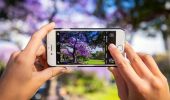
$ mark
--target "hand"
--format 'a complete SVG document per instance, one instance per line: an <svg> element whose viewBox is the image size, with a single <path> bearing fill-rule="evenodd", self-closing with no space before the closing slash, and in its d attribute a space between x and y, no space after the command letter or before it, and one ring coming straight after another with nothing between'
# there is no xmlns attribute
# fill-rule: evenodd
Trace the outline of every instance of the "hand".
<svg viewBox="0 0 170 100"><path fill-rule="evenodd" d="M115 46L116 45L112 44L109 46L109 50L117 65L117 68L110 68L110 70L112 73L114 75L118 90L118 94L121 100L170 100L170 95L169 88L167 80L163 74L160 71L157 65L154 60L151 56L146 54L140 53L137 54L127 42L125 45L125 51L130 62L130 63L124 58L120 52Z"/></svg>
<svg viewBox="0 0 170 100"><path fill-rule="evenodd" d="M50 67L50 69L47 63L46 64L46 60L45 47L41 44L42 40L46 35L48 32L52 30L55 26L54 22L44 26L38 31L34 33L31 39L26 47L23 51L19 51L12 54L4 72L1 78L0 79L0 98L3 100L21 100L30 99L36 92L42 84L46 82L50 78L65 72L67 72L67 69L63 67Z"/></svg>

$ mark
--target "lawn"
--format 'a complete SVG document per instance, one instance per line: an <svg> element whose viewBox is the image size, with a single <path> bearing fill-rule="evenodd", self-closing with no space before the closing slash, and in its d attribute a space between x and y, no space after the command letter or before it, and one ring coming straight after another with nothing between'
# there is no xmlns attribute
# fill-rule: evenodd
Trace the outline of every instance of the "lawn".
<svg viewBox="0 0 170 100"><path fill-rule="evenodd" d="M117 90L116 85L112 86L104 87L106 88L102 91L100 91L95 93L91 93L85 94L86 98L89 100L120 100L118 96L118 94Z"/></svg>
<svg viewBox="0 0 170 100"><path fill-rule="evenodd" d="M94 59L90 59L84 63L89 64L100 64L98 65L102 64L106 64L104 62L104 60L98 60Z"/></svg>
<svg viewBox="0 0 170 100"><path fill-rule="evenodd" d="M80 86L76 87L69 86L69 90L71 90L70 93L74 95L81 95L84 99L82 100L120 100L118 96L118 92L115 84L111 86L110 85L105 87L101 91L97 91L93 93L84 93L82 92L84 89L85 88Z"/></svg>

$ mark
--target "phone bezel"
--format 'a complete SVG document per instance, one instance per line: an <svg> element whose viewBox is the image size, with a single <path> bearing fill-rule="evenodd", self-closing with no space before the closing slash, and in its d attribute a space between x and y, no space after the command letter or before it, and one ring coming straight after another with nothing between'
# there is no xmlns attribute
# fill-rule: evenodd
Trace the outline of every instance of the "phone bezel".
<svg viewBox="0 0 170 100"><path fill-rule="evenodd" d="M72 65L74 64L70 65L69 64L67 65L57 65L56 62L56 38L54 37L56 37L55 33L56 35L56 31L116 31L116 46L119 47L117 46L122 46L122 50L119 51L122 53L124 53L124 47L126 35L125 37L125 31L123 29L119 28L71 28L67 29L61 28L55 28L55 29L48 33L47 38L47 62L49 66L58 66L73 67L77 66L82 67L105 67L116 66L115 64L111 64L95 65Z"/></svg>

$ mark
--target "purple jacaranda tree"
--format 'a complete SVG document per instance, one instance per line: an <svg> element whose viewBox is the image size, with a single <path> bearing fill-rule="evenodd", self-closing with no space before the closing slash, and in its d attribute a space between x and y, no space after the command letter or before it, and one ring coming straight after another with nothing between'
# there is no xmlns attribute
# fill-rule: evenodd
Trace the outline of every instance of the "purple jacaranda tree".
<svg viewBox="0 0 170 100"><path fill-rule="evenodd" d="M13 38L9 39L8 37L14 37L13 33L17 33L20 35L24 35L26 34L31 35L39 28L44 24L48 23L52 21L56 22L57 26L57 27L62 28L68 27L77 28L101 28L106 27L107 23L105 19L106 18L101 18L96 14L93 13L97 12L95 13L101 13L101 10L96 6L97 2L102 0L0 0L0 20L2 24L0 24L1 29L0 34L0 39L11 42L16 41L16 39L17 38ZM76 46L76 51L77 55L81 55L84 57L88 57L86 56L90 53L85 51L88 49L88 48L84 42L79 42ZM22 38L17 40L20 40L16 42L13 42L21 49L20 47L24 48L25 47L18 44L22 43L27 44L21 41L26 39ZM71 54L66 50L63 51L67 52L71 57ZM12 53L7 51L8 55ZM94 11L96 10L99 9L99 12ZM5 54L2 52L0 52L0 54ZM5 43L0 43L0 45L4 44ZM109 0L103 0L104 2ZM99 8L103 9L103 6ZM13 39L12 41L10 40ZM0 49L2 48L1 46ZM8 60L7 58L6 61Z"/></svg>
<svg viewBox="0 0 170 100"><path fill-rule="evenodd" d="M87 0L80 1L82 0L76 0L78 1L74 2L68 0L64 1L60 0L0 0L0 19L2 24L0 24L1 29L0 33L2 37L0 37L0 39L9 41L13 42L21 49L23 49L26 44L26 42L22 42L17 40L17 42L16 43L16 38L10 38L14 33L16 34L23 35L28 34L26 35L31 35L39 28L44 24L48 23L51 21L53 21L57 23L57 27L65 27L82 28L82 27L86 28L90 28L105 27L106 25L105 21L98 18L93 15L94 10L95 6L95 0L93 1ZM82 49L77 53L83 52L83 56L84 55L89 53L85 53ZM25 43L21 45L20 44L20 43ZM83 43L78 43L81 44Z"/></svg>
<svg viewBox="0 0 170 100"><path fill-rule="evenodd" d="M83 35L85 34L78 34L80 33L72 34L62 33L62 37L61 35L62 38L60 40L62 44L61 45L61 53L65 56L70 57L72 58L72 62L77 63L79 63L79 61L77 61L77 57L84 57L86 58L90 56L90 47L87 45L85 36Z"/></svg>
<svg viewBox="0 0 170 100"><path fill-rule="evenodd" d="M44 24L48 23L53 15L53 14L55 10L52 4L54 0L0 0L0 19L5 20L15 21L19 20L25 22L29 27L29 31L25 33L27 34L31 34L35 32L38 28ZM47 4L46 5L46 6L43 5ZM18 30L20 30L19 28Z"/></svg>

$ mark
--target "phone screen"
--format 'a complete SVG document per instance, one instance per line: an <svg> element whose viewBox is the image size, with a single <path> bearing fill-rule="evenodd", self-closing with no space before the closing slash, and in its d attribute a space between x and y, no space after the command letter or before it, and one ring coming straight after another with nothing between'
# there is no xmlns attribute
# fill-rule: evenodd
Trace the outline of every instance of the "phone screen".
<svg viewBox="0 0 170 100"><path fill-rule="evenodd" d="M115 64L115 63L110 54L108 50L108 45L111 43L115 44L116 42L116 31L56 31L56 64L59 65L63 65L67 64L74 65L102 65L111 64Z"/></svg>

